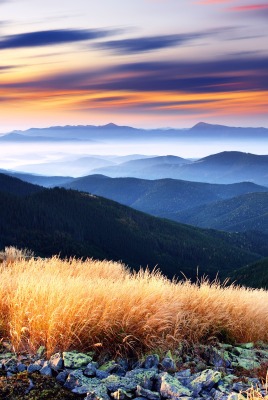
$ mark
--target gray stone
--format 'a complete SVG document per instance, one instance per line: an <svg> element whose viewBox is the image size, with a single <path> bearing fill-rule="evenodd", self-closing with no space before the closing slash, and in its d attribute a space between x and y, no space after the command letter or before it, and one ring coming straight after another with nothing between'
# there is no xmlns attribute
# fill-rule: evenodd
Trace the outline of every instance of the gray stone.
<svg viewBox="0 0 268 400"><path fill-rule="evenodd" d="M99 367L99 370L109 372L107 373L111 373L114 369L117 364L114 360L110 360L112 361L109 361L103 364Z"/></svg>
<svg viewBox="0 0 268 400"><path fill-rule="evenodd" d="M23 371L27 370L27 366L25 364L21 363L20 362L17 366L17 369L19 373L21 372L25 372Z"/></svg>
<svg viewBox="0 0 268 400"><path fill-rule="evenodd" d="M125 376L127 378L134 379L137 383L139 385L146 389L152 390L152 384L153 380L157 378L158 376L156 369L152 368L153 369L145 369L147 370L141 369L137 369L130 371L127 372Z"/></svg>
<svg viewBox="0 0 268 400"><path fill-rule="evenodd" d="M243 348L244 349L253 349L254 347L254 343L252 342L248 343L244 343L239 345L239 347Z"/></svg>
<svg viewBox="0 0 268 400"><path fill-rule="evenodd" d="M192 380L191 385L190 385L194 393L194 395L198 395L203 389L208 390L210 390L220 381L221 377L221 373L217 371L214 371L210 369L208 369L198 374L199 375Z"/></svg>
<svg viewBox="0 0 268 400"><path fill-rule="evenodd" d="M145 360L142 364L142 365L145 369L158 368L159 362L159 356L156 354L152 355L150 355L145 358Z"/></svg>
<svg viewBox="0 0 268 400"><path fill-rule="evenodd" d="M34 364L30 364L27 369L28 374L29 373L33 373L41 370L42 366L42 365L35 363Z"/></svg>
<svg viewBox="0 0 268 400"><path fill-rule="evenodd" d="M116 400L127 400L133 397L132 394L129 393L122 389L119 389L115 392L111 393L111 397L115 399Z"/></svg>
<svg viewBox="0 0 268 400"><path fill-rule="evenodd" d="M230 393L228 397L228 400L246 400L246 399L242 394L234 393Z"/></svg>
<svg viewBox="0 0 268 400"><path fill-rule="evenodd" d="M159 375L160 379L160 392L161 396L166 398L168 399L172 399L177 398L183 396L187 396L187 397L191 396L192 392L191 390L181 384L178 379L170 375L166 372L163 373Z"/></svg>
<svg viewBox="0 0 268 400"><path fill-rule="evenodd" d="M109 372L100 370L101 369L96 369L96 372L95 373L97 378L100 379L104 379L108 377L109 376Z"/></svg>
<svg viewBox="0 0 268 400"><path fill-rule="evenodd" d="M161 365L163 370L167 372L174 372L176 368L176 367L175 363L173 359L169 357L166 357L162 360Z"/></svg>
<svg viewBox="0 0 268 400"><path fill-rule="evenodd" d="M191 370L189 369L187 369L185 370L180 371L174 374L175 378L179 380L182 385L188 387L192 379L191 378Z"/></svg>
<svg viewBox="0 0 268 400"><path fill-rule="evenodd" d="M139 396L145 397L146 399L153 400L160 400L160 394L158 392L154 392L147 389L142 388L140 385L137 385L136 395Z"/></svg>
<svg viewBox="0 0 268 400"><path fill-rule="evenodd" d="M58 374L56 378L56 379L59 383L63 385L65 382L69 374L65 369L64 371L63 371L59 373Z"/></svg>
<svg viewBox="0 0 268 400"><path fill-rule="evenodd" d="M92 357L89 355L83 353L71 352L63 352L63 357L64 367L67 368L71 368L78 369L87 365L92 361Z"/></svg>
<svg viewBox="0 0 268 400"><path fill-rule="evenodd" d="M7 360L3 363L2 364L2 368L3 368L7 371L13 374L17 373L18 372L17 363L16 359L12 359L14 358Z"/></svg>
<svg viewBox="0 0 268 400"><path fill-rule="evenodd" d="M228 400L228 395L218 390L217 389L214 393L213 398L215 400Z"/></svg>
<svg viewBox="0 0 268 400"><path fill-rule="evenodd" d="M38 358L42 358L45 354L46 352L46 348L44 346L40 346L38 349L36 354Z"/></svg>
<svg viewBox="0 0 268 400"><path fill-rule="evenodd" d="M98 365L97 363L93 362L87 365L85 370L83 371L84 375L88 377L92 377L96 376L97 365Z"/></svg>
<svg viewBox="0 0 268 400"><path fill-rule="evenodd" d="M96 396L96 398L109 399L106 386L97 378L88 378L84 376L82 370L75 370L69 374L67 379L64 385L65 388L70 390L74 393L79 394L86 394Z"/></svg>
<svg viewBox="0 0 268 400"><path fill-rule="evenodd" d="M110 375L105 379L101 381L106 385L108 390L115 393L118 389L122 389L126 391L132 391L136 390L138 385L146 389L151 390L153 385L152 381L157 375L155 369L149 370L142 369L138 369L127 372L125 377L121 377L117 375Z"/></svg>
<svg viewBox="0 0 268 400"><path fill-rule="evenodd" d="M231 366L232 365L231 362L232 362L231 357L228 351L222 349L213 348L210 352L210 357L209 361L211 365L215 366L217 368L222 368L220 367L226 368Z"/></svg>
<svg viewBox="0 0 268 400"><path fill-rule="evenodd" d="M41 375L48 376L52 376L52 370L50 366L49 367L49 363L50 362L46 361L43 366L40 370L41 371L39 371Z"/></svg>
<svg viewBox="0 0 268 400"><path fill-rule="evenodd" d="M56 353L50 357L49 364L50 368L57 372L63 368L63 360L60 353Z"/></svg>
<svg viewBox="0 0 268 400"><path fill-rule="evenodd" d="M237 382L233 384L232 389L234 391L238 393L247 389L250 385L248 385L244 383L240 382Z"/></svg>

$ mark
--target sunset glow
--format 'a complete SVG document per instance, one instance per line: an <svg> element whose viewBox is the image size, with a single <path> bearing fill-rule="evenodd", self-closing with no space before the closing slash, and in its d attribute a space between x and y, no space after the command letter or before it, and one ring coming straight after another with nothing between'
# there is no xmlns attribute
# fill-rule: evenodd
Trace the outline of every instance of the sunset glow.
<svg viewBox="0 0 268 400"><path fill-rule="evenodd" d="M268 3L253 4L251 0L215 0L197 1L183 0L155 1L143 0L131 1L107 0L105 7L98 2L91 4L84 0L59 2L35 0L24 1L0 1L1 19L1 33L0 44L1 56L0 75L1 133L14 129L21 129L33 126L41 126L73 124L104 124L110 122L147 127L165 126L188 127L205 118L207 122L239 125L268 126L268 73L267 22Z"/></svg>

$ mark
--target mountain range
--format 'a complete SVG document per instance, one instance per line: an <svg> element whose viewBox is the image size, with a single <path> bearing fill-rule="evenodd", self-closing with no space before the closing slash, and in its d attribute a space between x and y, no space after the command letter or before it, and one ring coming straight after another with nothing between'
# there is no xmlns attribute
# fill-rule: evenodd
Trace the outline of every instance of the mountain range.
<svg viewBox="0 0 268 400"><path fill-rule="evenodd" d="M179 221L177 214L182 216L187 215L184 210L190 210L200 206L207 206L209 211L209 207L208 203L213 203L217 201L224 200L251 193L264 192L268 192L268 187L261 186L248 182L232 184L212 184L171 179L148 180L133 178L111 178L101 175L91 175L84 177L75 179L68 182L63 185L64 187L99 195L136 209L156 216L165 217Z"/></svg>
<svg viewBox="0 0 268 400"><path fill-rule="evenodd" d="M201 122L189 129L139 129L128 126L121 126L111 123L101 126L88 125L84 126L80 125L76 126L57 126L45 128L33 128L23 131L14 131L0 137L0 141L20 142L49 141L94 141L110 140L115 141L120 140L133 141L140 140L144 141L148 140L171 139L181 139L226 140L230 141L235 140L252 140L252 141L268 139L268 129L264 128L254 128L232 127L220 125L214 125Z"/></svg>
<svg viewBox="0 0 268 400"><path fill-rule="evenodd" d="M233 151L229 152L223 152L208 156L195 161L187 160L172 156L162 157L156 157L151 159L130 161L121 164L117 166L106 167L93 170L92 173L106 175L112 177L134 177L144 179L158 179L169 178L212 183L232 183L246 181L250 181L262 185L268 185L268 155L258 155L247 153Z"/></svg>
<svg viewBox="0 0 268 400"><path fill-rule="evenodd" d="M57 253L62 256L91 257L105 259L121 260L133 268L144 267L148 266L152 269L157 265L167 277L179 276L181 271L194 280L198 266L201 274L208 274L213 279L219 270L221 277L226 277L233 269L242 267L264 257L268 257L268 236L257 233L233 234L197 228L153 217L106 199L97 196L59 188L47 189L30 185L18 180L18 179L0 174L0 248L10 245L31 248L38 256L50 256Z"/></svg>

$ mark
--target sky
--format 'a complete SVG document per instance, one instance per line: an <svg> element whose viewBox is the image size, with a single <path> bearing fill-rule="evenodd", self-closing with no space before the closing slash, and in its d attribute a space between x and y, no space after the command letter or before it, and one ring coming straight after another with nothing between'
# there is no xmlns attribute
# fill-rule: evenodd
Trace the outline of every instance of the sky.
<svg viewBox="0 0 268 400"><path fill-rule="evenodd" d="M79 0L0 0L0 134L13 130L56 125L105 124L110 122L144 128L167 127L187 128L201 121L237 126L268 126L268 0Z"/></svg>

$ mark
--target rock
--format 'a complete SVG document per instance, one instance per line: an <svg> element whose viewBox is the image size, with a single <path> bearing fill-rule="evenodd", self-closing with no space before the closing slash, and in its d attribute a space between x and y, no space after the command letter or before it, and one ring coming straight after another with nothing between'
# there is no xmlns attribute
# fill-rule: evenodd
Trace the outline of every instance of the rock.
<svg viewBox="0 0 268 400"><path fill-rule="evenodd" d="M109 372L100 370L101 369L96 369L96 377L99 379L104 379L108 377L109 376Z"/></svg>
<svg viewBox="0 0 268 400"><path fill-rule="evenodd" d="M29 385L24 394L26 395L29 394L30 391L34 388L34 384L32 380L30 378L29 380Z"/></svg>
<svg viewBox="0 0 268 400"><path fill-rule="evenodd" d="M63 352L63 360L64 366L65 368L69 368L78 369L85 366L91 362L92 361L92 357L89 355L83 353L71 352Z"/></svg>
<svg viewBox="0 0 268 400"><path fill-rule="evenodd" d="M228 400L228 395L221 392L222 391L217 390L214 392L213 399L216 400Z"/></svg>
<svg viewBox="0 0 268 400"><path fill-rule="evenodd" d="M248 343L244 343L239 345L240 348L247 349L253 349L254 347L254 343L252 342Z"/></svg>
<svg viewBox="0 0 268 400"><path fill-rule="evenodd" d="M92 377L96 376L96 372L98 364L94 362L92 362L87 365L85 370L83 371L84 375L88 377Z"/></svg>
<svg viewBox="0 0 268 400"><path fill-rule="evenodd" d="M175 374L176 379L178 379L183 386L188 386L190 384L191 380L191 370L189 369L185 369L187 370L183 370L176 373Z"/></svg>
<svg viewBox="0 0 268 400"><path fill-rule="evenodd" d="M30 364L27 369L28 374L29 373L33 373L41 370L42 366L42 365L35 363L34 364Z"/></svg>
<svg viewBox="0 0 268 400"><path fill-rule="evenodd" d="M248 359L237 357L237 361L232 363L232 366L235 367L242 368L246 370L250 370L258 368L260 368L261 365L260 364L256 359Z"/></svg>
<svg viewBox="0 0 268 400"><path fill-rule="evenodd" d="M110 361L103 364L99 367L99 370L104 371L109 373L114 369L115 365L117 365L115 361L113 360Z"/></svg>
<svg viewBox="0 0 268 400"><path fill-rule="evenodd" d="M162 369L166 372L174 372L176 368L176 367L175 363L173 359L169 357L165 357L162 361L161 363Z"/></svg>
<svg viewBox="0 0 268 400"><path fill-rule="evenodd" d="M164 397L168 399L172 399L177 398L183 396L187 396L187 397L191 396L192 392L191 390L181 384L179 380L165 372L159 375L160 381L160 390L159 390L162 397Z"/></svg>
<svg viewBox="0 0 268 400"><path fill-rule="evenodd" d="M147 356L142 364L142 367L146 369L156 368L157 370L159 363L159 356L156 354L152 355Z"/></svg>
<svg viewBox="0 0 268 400"><path fill-rule="evenodd" d="M232 364L231 356L227 350L214 348L210 350L210 355L209 360L210 364L216 367L217 368L226 368L231 366Z"/></svg>
<svg viewBox="0 0 268 400"><path fill-rule="evenodd" d="M203 389L210 390L220 381L221 377L221 373L217 371L214 371L210 369L207 369L193 379L190 385L194 393L194 395L198 395Z"/></svg>
<svg viewBox="0 0 268 400"><path fill-rule="evenodd" d="M17 366L17 369L19 373L21 372L25 372L23 371L27 370L27 366L25 364L21 363L20 362Z"/></svg>
<svg viewBox="0 0 268 400"><path fill-rule="evenodd" d="M44 356L46 352L46 348L44 346L40 346L38 349L36 354L38 358L40 358L44 357Z"/></svg>
<svg viewBox="0 0 268 400"><path fill-rule="evenodd" d="M141 396L147 398L145 399L154 400L160 400L160 394L158 392L154 392L147 389L142 388L139 384L137 387L136 394L137 396Z"/></svg>
<svg viewBox="0 0 268 400"><path fill-rule="evenodd" d="M122 389L126 391L135 391L138 385L142 386L143 388L151 390L153 385L152 379L156 378L156 373L155 369L149 370L140 369L138 370L134 370L127 372L125 377L121 377L117 375L110 375L105 379L101 381L106 385L108 390L115 393L118 389Z"/></svg>
<svg viewBox="0 0 268 400"><path fill-rule="evenodd" d="M122 389L119 389L115 392L111 393L111 397L115 399L116 400L127 400L131 398L132 398L132 394L129 393Z"/></svg>
<svg viewBox="0 0 268 400"><path fill-rule="evenodd" d="M246 400L246 396L245 398L242 394L234 393L230 393L228 397L228 400Z"/></svg>
<svg viewBox="0 0 268 400"><path fill-rule="evenodd" d="M49 363L50 368L57 372L63 368L63 360L60 353L57 353L51 356L48 365Z"/></svg>
<svg viewBox="0 0 268 400"><path fill-rule="evenodd" d="M39 371L41 375L48 376L52 376L52 370L50 366L48 361L46 361L43 366L40 370L41 371Z"/></svg>
<svg viewBox="0 0 268 400"><path fill-rule="evenodd" d="M3 362L2 363L2 369L4 369L9 372L13 374L17 373L18 371L17 363L16 359L12 358Z"/></svg>
<svg viewBox="0 0 268 400"><path fill-rule="evenodd" d="M234 391L238 393L242 392L242 391L246 390L251 386L241 382L237 382L233 384L232 389Z"/></svg>
<svg viewBox="0 0 268 400"><path fill-rule="evenodd" d="M56 380L61 384L64 385L65 382L69 374L65 369L64 371L63 371L57 374L59 375L56 376Z"/></svg>
<svg viewBox="0 0 268 400"><path fill-rule="evenodd" d="M106 386L97 378L88 378L84 376L82 370L77 370L70 373L64 385L65 388L70 390L74 393L79 394L85 394L93 396L97 396L95 398L109 399Z"/></svg>
<svg viewBox="0 0 268 400"><path fill-rule="evenodd" d="M134 379L137 383L139 385L146 389L147 389L151 390L153 381L155 379L158 377L157 371L153 368L154 369L146 369L148 370L141 369L137 369L130 371L127 372L125 376L127 378Z"/></svg>

